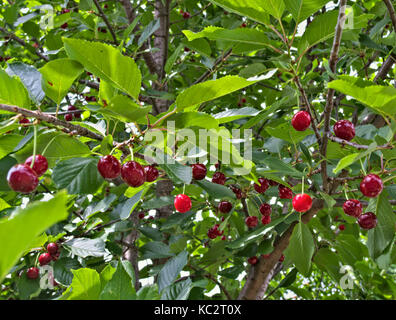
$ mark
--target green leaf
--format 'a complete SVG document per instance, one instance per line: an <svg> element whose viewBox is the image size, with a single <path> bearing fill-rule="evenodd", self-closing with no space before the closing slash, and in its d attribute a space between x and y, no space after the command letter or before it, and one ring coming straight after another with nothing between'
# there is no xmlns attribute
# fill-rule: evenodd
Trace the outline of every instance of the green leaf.
<svg viewBox="0 0 396 320"><path fill-rule="evenodd" d="M139 202L143 194L143 190L142 190L127 200L122 206L120 213L120 218L121 220L125 220L128 219L133 210L135 209Z"/></svg>
<svg viewBox="0 0 396 320"><path fill-rule="evenodd" d="M67 257L63 257L54 262L53 266L54 270L54 277L56 281L64 285L68 286L72 283L73 277L72 269L76 270L82 267L79 262L75 259L74 259Z"/></svg>
<svg viewBox="0 0 396 320"><path fill-rule="evenodd" d="M40 292L40 278L34 279L29 279L26 274L26 272L23 272L21 276L17 278L16 283L18 290L18 294L21 300L27 300L31 299L31 296L36 294Z"/></svg>
<svg viewBox="0 0 396 320"><path fill-rule="evenodd" d="M336 168L332 171L336 174L346 167L348 167L355 162L365 157L375 151L377 147L377 145L374 141L368 148L368 149L360 153L354 153L346 156L339 161Z"/></svg>
<svg viewBox="0 0 396 320"><path fill-rule="evenodd" d="M76 270L72 270L73 276L73 280L69 288L62 294L61 300L98 300L100 294L101 286L101 282L100 277L97 271L92 269L86 268Z"/></svg>
<svg viewBox="0 0 396 320"><path fill-rule="evenodd" d="M141 84L141 74L136 64L132 58L123 55L116 49L106 44L76 39L63 38L65 49L70 58L79 62L90 72L101 78L101 79L110 83L115 87L134 98L138 100Z"/></svg>
<svg viewBox="0 0 396 320"><path fill-rule="evenodd" d="M53 170L52 178L59 189L66 188L70 194L94 194L104 181L97 169L97 159L93 158L73 158L71 159L59 162Z"/></svg>
<svg viewBox="0 0 396 320"><path fill-rule="evenodd" d="M159 300L160 298L159 294L158 293L158 289L156 284L152 285L150 285L142 287L137 293L137 300Z"/></svg>
<svg viewBox="0 0 396 320"><path fill-rule="evenodd" d="M208 196L217 199L223 199L225 198L236 199L236 197L233 191L229 188L223 185L218 184L210 182L206 180L202 180L198 181L199 180L195 181L195 183L207 192Z"/></svg>
<svg viewBox="0 0 396 320"><path fill-rule="evenodd" d="M219 122L212 116L208 114L201 112L184 112L178 113L173 115L166 119L166 122L173 121L175 122L175 127L181 129L193 127L197 127L209 129L215 128L219 128Z"/></svg>
<svg viewBox="0 0 396 320"><path fill-rule="evenodd" d="M281 124L275 128L267 127L265 129L268 133L269 135L283 140L291 143L296 144L302 141L306 137L313 134L314 133L313 131L309 129L304 131L297 131L292 127L290 123L286 122L286 123Z"/></svg>
<svg viewBox="0 0 396 320"><path fill-rule="evenodd" d="M378 222L376 227L368 231L367 247L368 247L370 256L374 259L380 256L388 246L393 239L395 234L396 229L396 218L393 212L392 206L390 205L387 193L385 189L378 197L370 200L369 205L366 212L373 212L376 214Z"/></svg>
<svg viewBox="0 0 396 320"><path fill-rule="evenodd" d="M187 300L191 290L193 288L193 284L190 278L187 278L187 279L176 283L164 289L161 296L161 300Z"/></svg>
<svg viewBox="0 0 396 320"><path fill-rule="evenodd" d="M320 248L314 257L314 261L317 266L322 270L328 273L333 279L335 281L338 283L343 275L344 274L340 273L340 268L341 262L339 259L338 255L334 252L327 248Z"/></svg>
<svg viewBox="0 0 396 320"><path fill-rule="evenodd" d="M165 243L157 241L147 242L143 247L139 248L142 253L142 259L154 259L167 258L172 256L174 255L170 252L170 248Z"/></svg>
<svg viewBox="0 0 396 320"><path fill-rule="evenodd" d="M0 250L2 257L0 260L0 283L4 278L8 272L35 239L39 235L54 224L67 218L68 214L66 208L67 196L64 192L60 192L52 199L46 202L41 200L31 203L24 209L18 209L8 218L4 218L0 220Z"/></svg>
<svg viewBox="0 0 396 320"><path fill-rule="evenodd" d="M232 109L221 112L214 115L214 118L217 119L219 124L230 122L236 120L243 118L256 116L259 112L258 110L250 107L243 107L245 108L236 109Z"/></svg>
<svg viewBox="0 0 396 320"><path fill-rule="evenodd" d="M12 152L22 139L24 137L20 135L8 134L9 135L0 136L0 159L3 158Z"/></svg>
<svg viewBox="0 0 396 320"><path fill-rule="evenodd" d="M153 33L159 29L160 25L160 19L157 19L152 21L143 29L142 33L139 38L138 43L138 47L140 47Z"/></svg>
<svg viewBox="0 0 396 320"><path fill-rule="evenodd" d="M305 20L313 14L320 10L322 7L328 3L328 0L284 0L284 2L288 11L292 14L293 18L297 23L301 22Z"/></svg>
<svg viewBox="0 0 396 320"><path fill-rule="evenodd" d="M7 74L4 70L0 69L0 103L5 104L12 105L16 106L30 109L30 102L29 95L26 89L20 80L20 79L14 76L12 77ZM0 113L5 113L4 111L0 111Z"/></svg>
<svg viewBox="0 0 396 320"><path fill-rule="evenodd" d="M170 74L175 63L180 56L181 53L184 47L183 43L182 45L181 43L174 51L171 56L167 59L165 66L165 72L168 74Z"/></svg>
<svg viewBox="0 0 396 320"><path fill-rule="evenodd" d="M206 102L216 99L256 83L258 81L250 81L240 77L236 76L226 76L217 80L211 80L191 86L191 87L183 91L177 98L176 103L178 110L181 110L187 107L199 105Z"/></svg>
<svg viewBox="0 0 396 320"><path fill-rule="evenodd" d="M161 168L166 172L168 176L173 182L178 183L190 184L192 179L192 168L189 166L180 164L172 158L171 158L166 154L161 153L160 151L156 153L155 159Z"/></svg>
<svg viewBox="0 0 396 320"><path fill-rule="evenodd" d="M304 276L308 276L311 265L311 259L313 255L315 247L312 236L311 232L307 225L301 222L295 226L292 235L290 239L290 244L285 252L286 257L290 258L293 262L300 273L301 272Z"/></svg>
<svg viewBox="0 0 396 320"><path fill-rule="evenodd" d="M124 264L130 264L129 261L119 261L116 270L111 279L105 286L99 297L100 300L136 300L136 294L132 279L129 274L126 270Z"/></svg>
<svg viewBox="0 0 396 320"><path fill-rule="evenodd" d="M72 254L80 257L85 258L89 256L96 257L102 257L106 255L105 244L103 240L99 238L95 239L83 238L75 238L64 242L64 246L67 247Z"/></svg>
<svg viewBox="0 0 396 320"><path fill-rule="evenodd" d="M283 176L285 176L289 175L293 177L302 177L303 173L297 170L289 164L288 164L281 160L280 159L269 156L263 152L255 151L253 153L253 161L256 163L264 164L268 166L271 170L271 173L280 174Z"/></svg>
<svg viewBox="0 0 396 320"><path fill-rule="evenodd" d="M178 277L180 273L186 265L188 261L188 252L184 251L167 261L161 270L158 275L158 288L160 292L165 288L172 284L174 280Z"/></svg>
<svg viewBox="0 0 396 320"><path fill-rule="evenodd" d="M43 67L39 70L42 75L42 87L47 96L53 100L58 106L64 98L68 92L73 83L80 74L84 71L80 63L70 59L58 59L49 62Z"/></svg>

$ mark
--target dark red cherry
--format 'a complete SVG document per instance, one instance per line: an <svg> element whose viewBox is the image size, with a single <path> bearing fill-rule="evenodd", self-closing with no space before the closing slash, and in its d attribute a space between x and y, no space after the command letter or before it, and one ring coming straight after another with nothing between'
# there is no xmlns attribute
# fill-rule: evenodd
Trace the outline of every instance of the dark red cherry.
<svg viewBox="0 0 396 320"><path fill-rule="evenodd" d="M138 163L134 161L129 161L122 166L121 171L121 175L123 180L130 186L135 188L140 186L143 185L146 180L146 178L144 170L142 166Z"/></svg>
<svg viewBox="0 0 396 320"><path fill-rule="evenodd" d="M254 265L258 263L258 258L255 256L248 258L248 263L252 265Z"/></svg>
<svg viewBox="0 0 396 320"><path fill-rule="evenodd" d="M350 216L356 217L356 218L360 216L363 210L363 209L362 205L360 201L355 199L351 199L346 201L345 201L343 205L343 209L345 213L346 214Z"/></svg>
<svg viewBox="0 0 396 320"><path fill-rule="evenodd" d="M292 202L293 208L298 212L299 212L303 213L311 209L312 205L312 198L307 194L298 194L293 198Z"/></svg>
<svg viewBox="0 0 396 320"><path fill-rule="evenodd" d="M73 120L73 114L69 113L67 114L65 114L64 119L69 122Z"/></svg>
<svg viewBox="0 0 396 320"><path fill-rule="evenodd" d="M198 180L202 180L206 177L207 171L207 169L205 165L201 164L197 163L199 164L194 164L192 165L192 169L193 179Z"/></svg>
<svg viewBox="0 0 396 320"><path fill-rule="evenodd" d="M118 159L111 155L107 155L105 156L100 158L97 167L99 172L102 176L103 178L108 179L114 179L118 177L121 173L121 165Z"/></svg>
<svg viewBox="0 0 396 320"><path fill-rule="evenodd" d="M158 179L159 173L158 169L153 166L145 166L144 169L146 177L146 181L149 182L153 182Z"/></svg>
<svg viewBox="0 0 396 320"><path fill-rule="evenodd" d="M264 215L261 220L262 224L265 225L269 224L271 221L271 216L269 215Z"/></svg>
<svg viewBox="0 0 396 320"><path fill-rule="evenodd" d="M292 199L293 197L293 191L289 188L282 185L279 185L278 188L279 193L279 197L282 199Z"/></svg>
<svg viewBox="0 0 396 320"><path fill-rule="evenodd" d="M138 216L139 218L140 219L144 219L145 215L144 211L143 213L142 211L141 214L140 212Z"/></svg>
<svg viewBox="0 0 396 320"><path fill-rule="evenodd" d="M279 257L279 262L283 262L285 258L283 254L282 254L280 258Z"/></svg>
<svg viewBox="0 0 396 320"><path fill-rule="evenodd" d="M26 118L23 118L19 120L19 123L22 124L26 124L30 123L30 120Z"/></svg>
<svg viewBox="0 0 396 320"><path fill-rule="evenodd" d="M212 182L218 184L224 185L226 181L226 177L223 173L219 172L215 172L212 178Z"/></svg>
<svg viewBox="0 0 396 320"><path fill-rule="evenodd" d="M279 184L279 183L273 180L269 180L269 185L272 186L278 186Z"/></svg>
<svg viewBox="0 0 396 320"><path fill-rule="evenodd" d="M38 259L39 263L41 266L49 264L52 260L52 258L50 254L48 253L44 253L40 255Z"/></svg>
<svg viewBox="0 0 396 320"><path fill-rule="evenodd" d="M255 216L250 216L245 219L245 221L246 225L250 228L253 228L257 226L258 222L258 218Z"/></svg>
<svg viewBox="0 0 396 320"><path fill-rule="evenodd" d="M39 276L39 269L36 267L32 267L27 270L27 276L28 278L33 280L38 278Z"/></svg>
<svg viewBox="0 0 396 320"><path fill-rule="evenodd" d="M220 212L225 213L229 213L232 209L232 204L229 202L227 201L223 201L219 203L218 208Z"/></svg>
<svg viewBox="0 0 396 320"><path fill-rule="evenodd" d="M361 228L369 230L367 229L370 229L375 228L377 224L377 219L376 215L372 212L366 212L368 213L361 214L358 218L358 224L359 224Z"/></svg>
<svg viewBox="0 0 396 320"><path fill-rule="evenodd" d="M367 197L374 198L376 197L382 192L383 188L383 182L379 176L374 174L368 174L368 175L364 177L360 184L360 189L363 195Z"/></svg>
<svg viewBox="0 0 396 320"><path fill-rule="evenodd" d="M48 163L47 158L41 155L36 155L35 158L35 160L32 168L36 173L39 178L41 176L47 171L48 167ZM30 167L33 161L33 156L30 156L30 157L26 159L25 164L26 165Z"/></svg>
<svg viewBox="0 0 396 320"><path fill-rule="evenodd" d="M76 111L78 110L75 106L71 105L68 107L68 111ZM81 112L74 112L73 114L75 118L81 118Z"/></svg>
<svg viewBox="0 0 396 320"><path fill-rule="evenodd" d="M293 116L292 121L292 125L295 130L300 131L304 131L309 128L309 127L311 123L311 118L310 114L306 111L299 111Z"/></svg>
<svg viewBox="0 0 396 320"><path fill-rule="evenodd" d="M348 120L341 120L336 122L333 128L334 130L335 135L339 138L349 141L353 139L355 135L355 128L353 124L353 123Z"/></svg>
<svg viewBox="0 0 396 320"><path fill-rule="evenodd" d="M344 231L345 229L345 225L344 224L340 224L342 225L338 225L340 226L338 227L340 231Z"/></svg>
<svg viewBox="0 0 396 320"><path fill-rule="evenodd" d="M47 251L50 255L54 255L58 252L58 248L59 249L57 244L55 243L49 243L47 246Z"/></svg>
<svg viewBox="0 0 396 320"><path fill-rule="evenodd" d="M189 12L183 12L182 14L184 19L189 19L191 16Z"/></svg>
<svg viewBox="0 0 396 320"><path fill-rule="evenodd" d="M37 187L39 182L38 177L35 171L27 165L23 164L17 164L10 169L7 175L7 180L9 185L11 189L17 192L24 193L29 193L34 191Z"/></svg>
<svg viewBox="0 0 396 320"><path fill-rule="evenodd" d="M265 216L270 216L272 211L272 209L270 205L266 203L265 203L261 204L261 205L259 209L260 213Z"/></svg>
<svg viewBox="0 0 396 320"><path fill-rule="evenodd" d="M190 197L184 194L180 194L175 197L174 204L176 210L181 213L184 213L190 210L192 206L192 203Z"/></svg>
<svg viewBox="0 0 396 320"><path fill-rule="evenodd" d="M261 194L266 192L266 191L269 187L269 181L267 179L263 178L259 178L258 180L259 184L254 184L254 188L257 192Z"/></svg>
<svg viewBox="0 0 396 320"><path fill-rule="evenodd" d="M66 29L68 27L68 23L65 23L60 26L62 29Z"/></svg>
<svg viewBox="0 0 396 320"><path fill-rule="evenodd" d="M238 187L234 185L230 185L230 188L234 193L237 199L241 199L242 197L242 190Z"/></svg>

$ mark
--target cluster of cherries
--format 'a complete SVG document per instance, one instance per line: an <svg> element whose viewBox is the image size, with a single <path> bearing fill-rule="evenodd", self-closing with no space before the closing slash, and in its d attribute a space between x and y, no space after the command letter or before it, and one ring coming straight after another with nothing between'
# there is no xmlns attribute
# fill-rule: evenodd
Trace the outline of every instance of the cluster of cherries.
<svg viewBox="0 0 396 320"><path fill-rule="evenodd" d="M65 114L64 118L66 122L67 121L72 121L74 117L75 118L81 118L81 112L72 112ZM67 110L68 111L76 111L78 110L75 106L71 105L70 105Z"/></svg>
<svg viewBox="0 0 396 320"><path fill-rule="evenodd" d="M46 248L47 252L40 254L38 261L41 267L48 264L52 261L56 261L59 257L60 253L58 245L55 243L49 243ZM39 269L36 267L32 267L27 270L27 276L28 278L33 280L38 278L39 276Z"/></svg>
<svg viewBox="0 0 396 320"><path fill-rule="evenodd" d="M117 178L121 175L124 182L130 186L135 188L140 186L147 182L152 182L156 180L159 175L159 171L153 166L146 166L144 167L135 161L129 161L122 165L118 159L111 155L107 155L100 158L97 167L99 172L103 178L111 180Z"/></svg>
<svg viewBox="0 0 396 320"><path fill-rule="evenodd" d="M7 181L11 189L17 192L23 193L25 194L33 192L37 187L39 183L39 177L43 175L47 171L48 167L48 161L44 156L40 155L36 155L33 162L33 156L27 158L24 164L18 164L12 167L8 172L7 177Z"/></svg>
<svg viewBox="0 0 396 320"><path fill-rule="evenodd" d="M183 17L184 19L188 19L192 16L191 15L189 12L186 12L181 9L180 12L180 13Z"/></svg>

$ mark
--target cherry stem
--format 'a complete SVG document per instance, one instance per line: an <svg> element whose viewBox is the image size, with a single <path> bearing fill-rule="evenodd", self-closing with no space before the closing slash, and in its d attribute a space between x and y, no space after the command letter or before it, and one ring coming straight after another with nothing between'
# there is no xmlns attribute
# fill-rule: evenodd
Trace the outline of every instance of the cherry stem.
<svg viewBox="0 0 396 320"><path fill-rule="evenodd" d="M134 155L133 150L131 146L129 146L129 148L131 156L131 161L134 161Z"/></svg>
<svg viewBox="0 0 396 320"><path fill-rule="evenodd" d="M304 180L305 176L303 174L302 179L302 194L304 194Z"/></svg>
<svg viewBox="0 0 396 320"><path fill-rule="evenodd" d="M360 160L361 168L365 176L367 175L366 170L365 170L361 159L358 160Z"/></svg>
<svg viewBox="0 0 396 320"><path fill-rule="evenodd" d="M185 184L183 184L183 194L185 194Z"/></svg>

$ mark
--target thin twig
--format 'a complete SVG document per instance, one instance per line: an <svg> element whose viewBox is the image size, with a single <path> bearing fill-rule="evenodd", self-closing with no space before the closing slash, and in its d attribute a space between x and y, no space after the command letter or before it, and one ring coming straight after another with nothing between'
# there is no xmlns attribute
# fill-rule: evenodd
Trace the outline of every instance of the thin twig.
<svg viewBox="0 0 396 320"><path fill-rule="evenodd" d="M109 21L101 6L98 1L99 0L93 0L95 5L97 8L102 19L103 19L111 34L116 45L117 44L118 46L117 37L115 33L114 30Z"/></svg>

